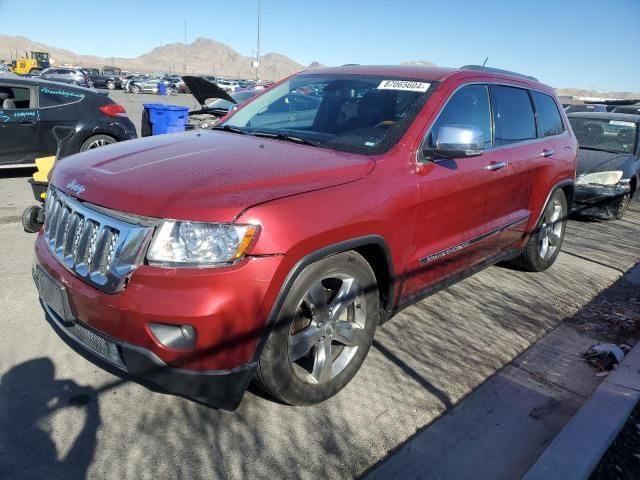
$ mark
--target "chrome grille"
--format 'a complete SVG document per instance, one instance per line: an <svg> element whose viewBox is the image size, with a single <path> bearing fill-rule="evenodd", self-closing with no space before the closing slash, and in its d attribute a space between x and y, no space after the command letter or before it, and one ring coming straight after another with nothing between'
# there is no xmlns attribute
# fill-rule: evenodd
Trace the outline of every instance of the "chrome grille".
<svg viewBox="0 0 640 480"><path fill-rule="evenodd" d="M152 228L148 226L142 226L120 220L95 210L50 186L46 198L45 222L44 229L45 239L51 251L66 268L89 284L108 293L114 293L123 287L126 278L142 263L144 250L151 236Z"/></svg>

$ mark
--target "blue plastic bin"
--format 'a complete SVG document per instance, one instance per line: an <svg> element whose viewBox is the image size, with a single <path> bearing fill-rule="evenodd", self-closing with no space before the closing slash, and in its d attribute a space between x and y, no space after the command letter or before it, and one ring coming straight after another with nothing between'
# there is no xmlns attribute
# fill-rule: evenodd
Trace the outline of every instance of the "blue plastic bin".
<svg viewBox="0 0 640 480"><path fill-rule="evenodd" d="M167 93L167 88L166 84L162 81L161 81L159 82L158 83L158 91L159 95L166 95Z"/></svg>
<svg viewBox="0 0 640 480"><path fill-rule="evenodd" d="M152 135L158 135L168 133L181 132L185 131L185 127L188 117L189 108L182 106L162 104L144 104L144 107L147 112L152 131Z"/></svg>

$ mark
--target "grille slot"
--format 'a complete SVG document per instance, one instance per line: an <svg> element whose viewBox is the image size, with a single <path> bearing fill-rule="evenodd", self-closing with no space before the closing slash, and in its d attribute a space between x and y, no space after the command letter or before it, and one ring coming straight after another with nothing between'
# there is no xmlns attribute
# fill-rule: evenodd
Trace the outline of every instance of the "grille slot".
<svg viewBox="0 0 640 480"><path fill-rule="evenodd" d="M134 271L142 262L142 255L152 233L152 227L137 225L123 221L92 209L85 204L69 196L50 186L46 198L44 234L47 245L58 260L69 270L89 284L108 293L114 293L123 287L126 277Z"/></svg>

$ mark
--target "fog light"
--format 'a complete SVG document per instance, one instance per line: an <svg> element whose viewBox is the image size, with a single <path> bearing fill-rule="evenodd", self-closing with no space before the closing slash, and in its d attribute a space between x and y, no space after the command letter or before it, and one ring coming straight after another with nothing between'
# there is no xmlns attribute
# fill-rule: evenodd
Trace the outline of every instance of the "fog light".
<svg viewBox="0 0 640 480"><path fill-rule="evenodd" d="M192 349L195 345L197 336L195 327L188 325L174 325L154 323L150 323L150 329L158 341L163 345L170 348L181 349Z"/></svg>

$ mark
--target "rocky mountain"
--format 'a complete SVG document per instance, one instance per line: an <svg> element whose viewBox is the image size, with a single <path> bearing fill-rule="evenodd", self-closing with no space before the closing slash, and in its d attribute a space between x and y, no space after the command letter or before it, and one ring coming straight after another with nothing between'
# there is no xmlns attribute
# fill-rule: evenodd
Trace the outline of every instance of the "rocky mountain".
<svg viewBox="0 0 640 480"><path fill-rule="evenodd" d="M66 64L100 68L106 65L114 65L129 71L151 72L158 71L182 73L185 56L185 48L183 43L174 43L155 48L149 52L134 58L104 57L77 54L68 50L60 49L44 44L32 41L28 38L0 35L0 59L7 60L24 57L26 50L47 51L56 64ZM253 58L244 56L225 44L209 39L199 38L187 46L187 73L192 74L204 74L242 78L255 78L255 71L252 67ZM275 53L269 53L261 57L260 70L261 78L275 80L305 69L323 67L315 61L309 66L304 66L283 55Z"/></svg>

